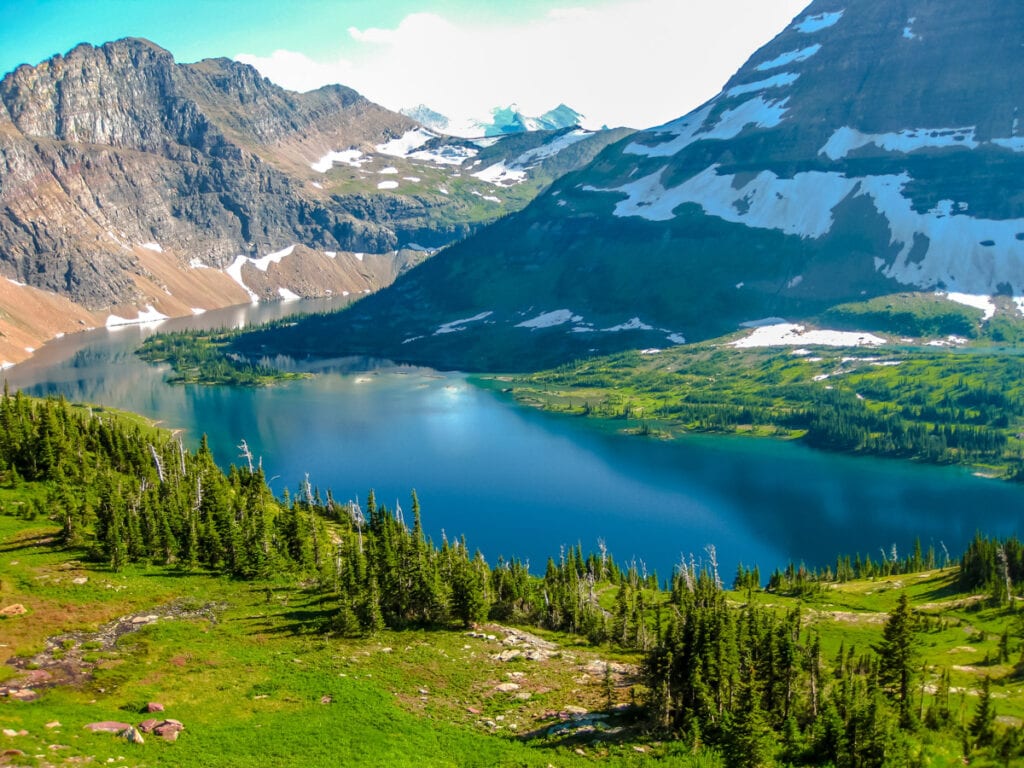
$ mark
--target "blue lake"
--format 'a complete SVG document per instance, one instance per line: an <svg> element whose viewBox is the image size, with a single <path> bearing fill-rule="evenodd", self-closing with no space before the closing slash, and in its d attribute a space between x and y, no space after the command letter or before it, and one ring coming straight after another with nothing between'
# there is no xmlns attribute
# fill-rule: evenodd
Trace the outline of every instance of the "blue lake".
<svg viewBox="0 0 1024 768"><path fill-rule="evenodd" d="M755 439L695 436L669 442L618 435L584 420L534 412L472 385L461 374L351 360L324 362L315 378L262 389L235 389L165 384L166 368L141 363L132 352L149 333L189 327L231 327L329 307L330 302L298 302L233 308L155 325L80 333L46 345L33 359L4 372L10 386L34 395L61 394L67 398L131 410L181 430L194 448L204 432L220 465L241 464L238 444L244 439L261 460L275 494L298 487L306 472L314 485L342 500L361 498L373 487L379 501L391 507L398 501L408 511L410 490L416 489L423 508L425 528L436 539L463 535L492 562L499 556L527 558L536 572L563 547L581 542L585 550L595 550L601 538L619 562L634 559L665 577L682 556L702 556L708 543L716 546L723 577L729 582L738 561L760 565L763 574L791 560L824 566L839 553L867 553L877 560L894 545L904 554L917 538L957 557L976 530L1003 535L1022 531L1024 488L975 477L965 470L816 452L797 444Z"/></svg>

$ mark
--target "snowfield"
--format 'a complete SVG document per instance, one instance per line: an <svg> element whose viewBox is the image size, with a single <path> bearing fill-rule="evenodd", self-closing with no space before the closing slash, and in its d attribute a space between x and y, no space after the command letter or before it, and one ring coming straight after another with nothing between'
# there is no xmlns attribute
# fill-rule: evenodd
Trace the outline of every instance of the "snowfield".
<svg viewBox="0 0 1024 768"><path fill-rule="evenodd" d="M331 169L336 163L358 168L364 164L372 161L372 158L364 156L360 150L354 149L329 152L323 156L316 162L311 164L312 169L320 173L325 173Z"/></svg>
<svg viewBox="0 0 1024 768"><path fill-rule="evenodd" d="M439 335L463 331L468 324L482 320L492 315L494 311L484 311L472 317L452 321L441 325L434 331L433 335Z"/></svg>
<svg viewBox="0 0 1024 768"><path fill-rule="evenodd" d="M1010 285L1017 294L1024 293L1024 241L1017 236L1024 233L1024 219L999 220L981 219L966 215L966 204L944 199L927 212L918 212L903 191L913 181L909 174L851 177L838 172L808 171L783 179L766 170L744 184L732 174L720 174L716 163L675 187L666 189L660 181L667 168L616 188L607 189L585 186L583 191L616 192L626 196L615 205L613 215L623 217L636 216L657 222L672 219L676 208L685 203L699 204L706 214L754 228L777 230L804 238L818 239L828 234L834 222L833 210L848 198L867 197L889 224L890 243L899 250L891 262L876 257L875 269L901 283L932 291L938 285L954 293L991 296L1001 283ZM910 258L917 244L927 247L925 258Z"/></svg>
<svg viewBox="0 0 1024 768"><path fill-rule="evenodd" d="M735 86L726 91L725 96L729 98L762 91L773 88L788 87L800 77L799 73L781 73L762 80Z"/></svg>
<svg viewBox="0 0 1024 768"><path fill-rule="evenodd" d="M833 12L826 12L816 15L808 15L793 27L796 31L807 34L814 33L833 26L842 18L845 10L841 10Z"/></svg>
<svg viewBox="0 0 1024 768"><path fill-rule="evenodd" d="M952 292L951 293L937 292L938 296L944 297L953 302L983 310L984 314L982 320L986 321L990 319L994 316L996 309L991 297L986 295L976 295Z"/></svg>
<svg viewBox="0 0 1024 768"><path fill-rule="evenodd" d="M731 109L723 111L716 123L710 126L705 125L715 105L715 100L687 115L643 134L646 140L669 136L668 140L651 145L633 141L624 148L623 153L653 157L664 157L673 156L690 145L703 140L725 140L736 138L745 127L771 128L780 124L787 110L786 104L788 99L769 101L762 96L756 96Z"/></svg>
<svg viewBox="0 0 1024 768"><path fill-rule="evenodd" d="M539 315L531 319L519 323L514 327L519 327L533 329L538 329L554 327L570 322L580 322L583 318L567 309L560 309Z"/></svg>
<svg viewBox="0 0 1024 768"><path fill-rule="evenodd" d="M873 143L884 151L907 153L926 148L942 148L959 147L974 149L980 146L975 137L975 126L960 128L947 128L929 129L925 128L907 129L898 132L882 134L866 134L850 127L843 127L836 130L819 152L835 161L847 157L850 152Z"/></svg>
<svg viewBox="0 0 1024 768"><path fill-rule="evenodd" d="M472 176L486 182L497 185L508 186L526 181L526 172L522 170L517 170L507 166L503 160L498 162L478 172L472 174Z"/></svg>
<svg viewBox="0 0 1024 768"><path fill-rule="evenodd" d="M108 328L130 325L159 322L168 319L168 316L163 314L158 311L151 305L147 305L146 310L140 310L137 318L125 318L112 314L108 316L105 325Z"/></svg>
<svg viewBox="0 0 1024 768"><path fill-rule="evenodd" d="M763 62L754 68L758 71L766 71L788 65L792 63L802 62L810 58L820 51L822 47L820 43L817 43L808 47L783 53L774 59Z"/></svg>
<svg viewBox="0 0 1024 768"><path fill-rule="evenodd" d="M813 346L852 347L885 345L887 340L869 333L822 330L808 330L804 325L788 323L781 323L772 325L765 325L755 328L748 336L731 343L734 348L750 348L792 346L802 347Z"/></svg>

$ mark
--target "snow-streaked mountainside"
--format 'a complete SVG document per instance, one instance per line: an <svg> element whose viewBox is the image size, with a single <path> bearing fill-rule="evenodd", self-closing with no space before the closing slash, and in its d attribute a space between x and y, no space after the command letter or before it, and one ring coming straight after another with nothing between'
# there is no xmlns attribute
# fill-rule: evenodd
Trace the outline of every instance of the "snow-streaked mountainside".
<svg viewBox="0 0 1024 768"><path fill-rule="evenodd" d="M953 0L815 0L769 43L756 52L712 100L673 122L631 136L604 151L585 170L566 176L519 215L510 216L403 277L395 286L334 321L334 338L365 339L378 351L404 359L458 367L502 367L503 358L545 364L576 355L630 346L661 346L683 337L693 341L736 329L743 322L768 317L799 321L837 304L908 290L937 291L986 307L992 294L1024 296L1024 95L1019 86L1024 70L1019 30L1024 29L1024 4ZM523 322L546 316L559 319L543 326ZM460 329L458 333L436 333L440 327ZM451 326L459 317L481 319Z"/></svg>
<svg viewBox="0 0 1024 768"><path fill-rule="evenodd" d="M561 104L539 116L533 117L525 115L521 112L516 104L493 108L488 118L478 119L453 120L421 103L417 107L401 109L401 113L415 120L428 128L442 133L465 138L490 137L535 131L556 131L580 126L586 117L565 104Z"/></svg>

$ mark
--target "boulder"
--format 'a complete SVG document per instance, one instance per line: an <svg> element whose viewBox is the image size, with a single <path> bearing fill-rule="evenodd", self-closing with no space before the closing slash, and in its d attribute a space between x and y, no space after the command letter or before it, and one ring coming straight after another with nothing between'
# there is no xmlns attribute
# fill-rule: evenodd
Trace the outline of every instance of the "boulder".
<svg viewBox="0 0 1024 768"><path fill-rule="evenodd" d="M138 730L144 733L151 733L157 725L164 721L155 718L151 718L143 721L136 726Z"/></svg>
<svg viewBox="0 0 1024 768"><path fill-rule="evenodd" d="M132 727L129 723L125 723L116 721L100 721L85 725L84 728L93 732L106 732L118 734Z"/></svg>
<svg viewBox="0 0 1024 768"><path fill-rule="evenodd" d="M27 609L21 604L13 604L0 609L0 616L12 616L21 615L27 613Z"/></svg>
<svg viewBox="0 0 1024 768"><path fill-rule="evenodd" d="M135 727L129 726L128 728L119 733L119 736L125 739L130 743L140 744L144 744L144 738L140 732Z"/></svg>
<svg viewBox="0 0 1024 768"><path fill-rule="evenodd" d="M145 712L150 713L157 713L166 711L163 704L155 702L148 702L145 708Z"/></svg>

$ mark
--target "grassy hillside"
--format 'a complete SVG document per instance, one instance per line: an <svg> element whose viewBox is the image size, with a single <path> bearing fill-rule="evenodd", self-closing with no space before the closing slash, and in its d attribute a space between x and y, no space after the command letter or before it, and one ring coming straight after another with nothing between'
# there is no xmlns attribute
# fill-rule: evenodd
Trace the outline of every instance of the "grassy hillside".
<svg viewBox="0 0 1024 768"><path fill-rule="evenodd" d="M577 547L548 561L542 577L516 561L490 564L462 540L435 545L425 538L414 493L409 522L367 497L365 511L301 485L294 499L271 497L258 468L217 470L204 444L195 455L138 418L17 396L0 398L0 717L5 760L48 766L54 759L103 763L244 766L302 762L308 765L584 765L596 758L609 765L906 765L1003 764L1024 756L1024 646L1018 607L1024 579L1024 546L977 538L959 564L930 552L880 561L838 558L834 569L813 573L792 565L763 577L741 566L730 591L721 588L713 554L679 569L667 584ZM148 733L143 744L85 728L95 722L142 723L151 701L186 728L173 742Z"/></svg>
<svg viewBox="0 0 1024 768"><path fill-rule="evenodd" d="M0 686L13 686L26 677L52 675L56 681L77 667L73 685L38 685L36 701L0 700L0 716L6 729L27 735L1 736L3 746L25 752L25 764L38 764L30 756L124 760L126 764L253 766L302 760L305 765L583 765L596 758L609 765L645 765L671 757L673 765L688 765L690 744L654 738L627 705L646 694L636 669L642 654L610 646L594 647L571 635L541 632L558 649L544 660L498 660L507 630L488 623L477 632L409 630L348 639L323 630L333 606L315 591L287 581L242 583L201 572L189 573L158 567L132 567L118 573L84 560L86 553L55 546L56 526L0 515L0 603L25 605L26 614L0 619L6 661ZM803 626L821 637L821 655L829 665L842 652L864 654L879 640L886 616L904 590L928 622L922 636L922 708L933 707L941 673L949 671L949 707L955 722L967 727L974 714L984 676L992 677L999 727L1019 727L1024 721L1024 683L1019 674L1022 647L1019 617L957 591L955 568L830 585L802 598L744 590L727 594L733 605L751 603L781 613L800 607ZM174 744L150 736L144 745L129 744L111 734L85 732L83 725L100 720L142 721L141 707L155 700L187 728ZM924 732L931 766L961 764L958 739ZM135 626L111 644L93 637L97 630L122 617L161 617ZM596 712L598 727L575 727L570 712ZM613 611L617 590L606 586L601 600ZM1009 662L1001 658L1000 643L1009 631ZM721 765L707 752L692 765ZM613 672L610 683L602 672L606 661Z"/></svg>

